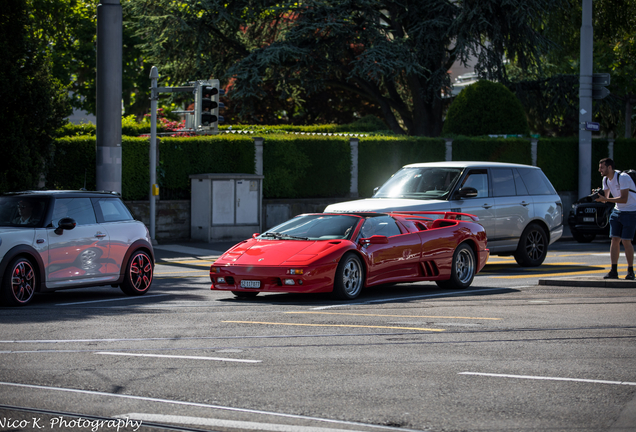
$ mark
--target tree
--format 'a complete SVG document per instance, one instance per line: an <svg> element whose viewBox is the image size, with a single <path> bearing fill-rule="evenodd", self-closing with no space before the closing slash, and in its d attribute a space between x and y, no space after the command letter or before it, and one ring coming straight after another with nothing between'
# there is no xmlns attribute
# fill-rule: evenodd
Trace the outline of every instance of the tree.
<svg viewBox="0 0 636 432"><path fill-rule="evenodd" d="M544 25L537 29L548 39L554 42L549 50L533 66L520 68L512 61L508 71L513 80L510 86L521 100L529 113L533 127L537 132L561 135L576 135L578 131L578 91L580 46L581 2L577 0L569 0L569 7L560 9L551 14ZM633 136L633 106L636 102L636 9L636 0L595 0L593 4L594 60L594 72L607 72L611 74L610 96L594 103L594 115L606 131L617 131L624 128L626 138Z"/></svg>
<svg viewBox="0 0 636 432"><path fill-rule="evenodd" d="M240 99L243 117L254 115L264 98L294 99L299 96L343 91L378 107L393 132L433 136L439 135L447 102L442 96L450 85L448 71L454 62L477 58L476 68L486 77L505 79L504 58L513 58L523 66L537 60L546 41L536 30L548 12L562 4L564 0L537 0L530 2L522 0L407 0L400 2L388 0L310 0L301 2L256 0L223 1L217 0L131 0L128 6L138 25L138 35L145 37L143 47L149 58L165 67L171 79L177 81L192 78L192 74L213 73L216 77L233 78L233 100ZM266 92L273 84L277 88L277 95Z"/></svg>
<svg viewBox="0 0 636 432"><path fill-rule="evenodd" d="M522 105L513 93L502 84L483 80L470 85L461 91L450 106L443 129L444 134L454 134L470 136L479 136L491 134L528 134L529 130L525 112Z"/></svg>
<svg viewBox="0 0 636 432"><path fill-rule="evenodd" d="M44 171L52 143L52 133L63 124L63 119L71 113L67 103L67 88L52 76L50 56L45 52L41 51L28 33L29 23L26 0L5 0L0 11L0 45L4 56L0 64L0 117L3 121L4 127L0 144L2 155L0 162L0 190L5 191L36 188Z"/></svg>

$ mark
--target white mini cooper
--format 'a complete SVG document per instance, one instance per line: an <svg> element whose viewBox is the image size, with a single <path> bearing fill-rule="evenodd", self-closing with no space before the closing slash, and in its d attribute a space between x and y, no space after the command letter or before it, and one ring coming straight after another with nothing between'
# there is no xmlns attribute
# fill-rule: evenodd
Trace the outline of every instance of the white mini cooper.
<svg viewBox="0 0 636 432"><path fill-rule="evenodd" d="M152 283L154 267L154 252L148 230L143 223L135 220L117 193L80 191L29 191L0 195L0 297L2 306L24 306L32 300L35 292L48 292L63 289L108 285L119 287L126 295L144 295Z"/></svg>

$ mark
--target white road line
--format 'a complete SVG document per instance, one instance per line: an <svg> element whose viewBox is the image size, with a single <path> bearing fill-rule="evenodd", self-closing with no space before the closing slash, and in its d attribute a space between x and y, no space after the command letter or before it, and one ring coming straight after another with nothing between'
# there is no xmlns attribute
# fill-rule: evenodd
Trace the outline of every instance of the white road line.
<svg viewBox="0 0 636 432"><path fill-rule="evenodd" d="M189 356L167 355L145 354L134 353L112 352L96 352L95 354L105 355L126 356L144 357L163 358L185 359L208 360L219 361L232 362L255 363L260 363L263 361L261 360L231 359L231 358L206 357L196 356Z"/></svg>
<svg viewBox="0 0 636 432"><path fill-rule="evenodd" d="M406 432L422 432L424 431L403 428L346 421L299 415L272 412L207 404L166 399L103 392L37 385L4 382L0 382L0 386L5 386L34 389L40 390L65 392L109 397L163 403L182 406L188 406L228 411L262 415L268 415L277 417L316 421L334 424L348 425L387 430Z"/></svg>
<svg viewBox="0 0 636 432"><path fill-rule="evenodd" d="M501 287L503 288L482 289L478 290L466 291L444 292L442 293L401 297L372 300L356 303L346 303L313 308L309 310L322 310L334 308L353 306L364 305L396 301L429 298L444 296L449 296L457 294L469 295L477 293L493 291L499 291L509 289Z"/></svg>
<svg viewBox="0 0 636 432"><path fill-rule="evenodd" d="M129 296L119 298L88 301L80 302L58 304L55 306L61 306L76 305L94 303L104 302L117 301L127 300L140 299L145 299L154 297L167 296L174 294L153 294L137 297L127 297Z"/></svg>
<svg viewBox="0 0 636 432"><path fill-rule="evenodd" d="M500 374L485 373L469 372L460 372L459 375L471 375L484 376L506 378L524 379L541 380L566 381L575 382L595 383L602 384L625 385L636 386L636 382L609 381L605 380L577 379L573 378L551 377L518 375Z"/></svg>
<svg viewBox="0 0 636 432"><path fill-rule="evenodd" d="M159 422L172 423L182 425L192 425L239 429L240 430L251 430L281 432L363 432L359 430L347 429L340 429L292 425L240 421L224 420L220 419L196 417L171 415L167 415L140 413L129 413L115 416L119 418L127 418L149 422Z"/></svg>

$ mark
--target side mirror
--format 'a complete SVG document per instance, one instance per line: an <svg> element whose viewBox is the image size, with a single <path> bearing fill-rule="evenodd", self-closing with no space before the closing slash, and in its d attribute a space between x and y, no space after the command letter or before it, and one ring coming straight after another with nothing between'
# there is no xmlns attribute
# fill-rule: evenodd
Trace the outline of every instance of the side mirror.
<svg viewBox="0 0 636 432"><path fill-rule="evenodd" d="M260 234L258 233L253 233L252 238L257 238Z"/></svg>
<svg viewBox="0 0 636 432"><path fill-rule="evenodd" d="M64 229L65 230L70 230L74 229L77 224L75 220L71 218L67 217L66 217L59 220L58 225L54 232L59 235L61 235Z"/></svg>
<svg viewBox="0 0 636 432"><path fill-rule="evenodd" d="M476 189L472 187L466 187L459 189L454 195L454 199L471 198L477 197L478 193L477 189Z"/></svg>
<svg viewBox="0 0 636 432"><path fill-rule="evenodd" d="M361 242L365 244L387 244L389 243L388 238L387 236L379 235L373 235L372 237L366 238L361 239Z"/></svg>
<svg viewBox="0 0 636 432"><path fill-rule="evenodd" d="M374 196L379 189L379 185L377 188L376 186L373 190L372 196L373 194Z"/></svg>

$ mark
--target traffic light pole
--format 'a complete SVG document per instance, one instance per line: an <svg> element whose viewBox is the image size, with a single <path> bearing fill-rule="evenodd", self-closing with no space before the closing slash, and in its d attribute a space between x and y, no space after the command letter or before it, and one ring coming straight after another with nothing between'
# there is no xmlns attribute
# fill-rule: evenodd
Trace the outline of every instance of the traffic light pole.
<svg viewBox="0 0 636 432"><path fill-rule="evenodd" d="M149 162L150 166L150 192L149 196L150 202L150 225L149 229L151 238L154 244L155 240L156 202L156 197L155 193L158 189L156 185L156 136L157 114L156 116L158 98L157 83L159 76L157 68L154 65L151 69L150 77L151 81L151 125L150 148Z"/></svg>
<svg viewBox="0 0 636 432"><path fill-rule="evenodd" d="M592 149L592 132L585 127L592 120L593 80L593 38L592 15L592 0L582 0L582 21L580 41L580 77L579 100L579 160L578 193L579 198L590 194L591 190L591 179L592 165L591 161Z"/></svg>

